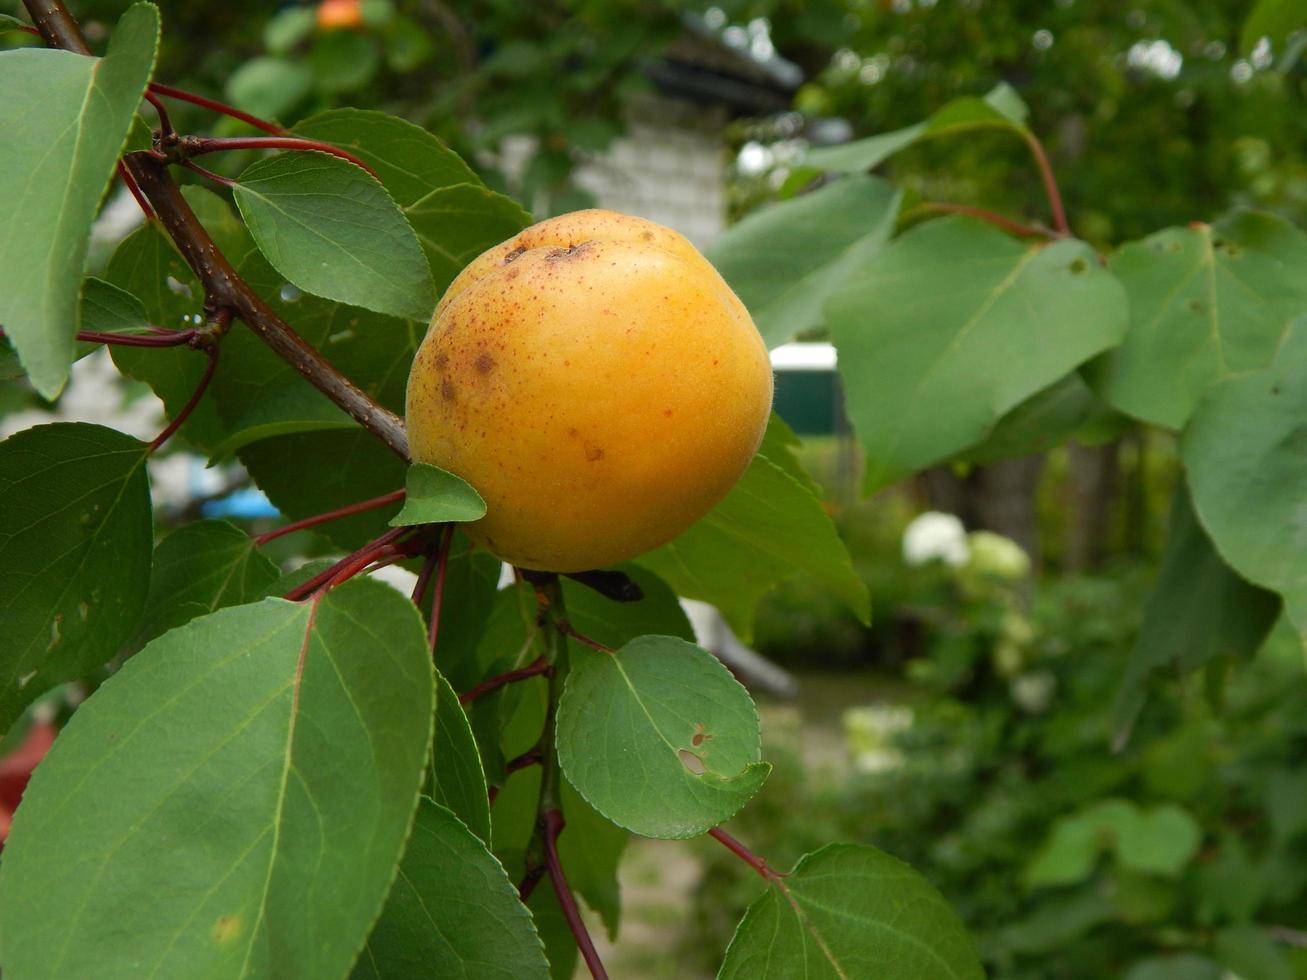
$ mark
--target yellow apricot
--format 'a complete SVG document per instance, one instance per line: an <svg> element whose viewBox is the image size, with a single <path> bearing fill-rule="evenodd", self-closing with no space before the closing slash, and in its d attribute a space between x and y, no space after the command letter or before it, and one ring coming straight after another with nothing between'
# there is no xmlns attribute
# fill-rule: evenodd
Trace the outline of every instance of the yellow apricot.
<svg viewBox="0 0 1307 980"><path fill-rule="evenodd" d="M746 309L707 260L684 237L656 223L603 210L584 210L541 222L483 254L466 267L444 294L410 372L406 411L411 457L458 474L478 490L487 503L486 517L464 528L471 539L505 561L527 568L564 572L600 567L632 558L673 538L709 511L741 477L760 442L771 409L772 377L767 350Z"/></svg>

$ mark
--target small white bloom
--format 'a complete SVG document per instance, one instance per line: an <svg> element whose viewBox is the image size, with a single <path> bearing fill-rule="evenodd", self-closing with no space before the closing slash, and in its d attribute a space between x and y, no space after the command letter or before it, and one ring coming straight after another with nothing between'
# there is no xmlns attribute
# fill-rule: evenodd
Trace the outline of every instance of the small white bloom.
<svg viewBox="0 0 1307 980"><path fill-rule="evenodd" d="M1048 671L1035 671L1020 676L1011 681L1010 690L1013 701L1023 710L1031 714L1042 713L1050 706L1056 691L1057 681L1055 675Z"/></svg>
<svg viewBox="0 0 1307 980"><path fill-rule="evenodd" d="M956 567L966 564L971 556L965 529L960 519L955 515L934 511L921 514L910 523L904 533L902 544L903 558L908 565L920 566L935 560L940 560L951 566Z"/></svg>

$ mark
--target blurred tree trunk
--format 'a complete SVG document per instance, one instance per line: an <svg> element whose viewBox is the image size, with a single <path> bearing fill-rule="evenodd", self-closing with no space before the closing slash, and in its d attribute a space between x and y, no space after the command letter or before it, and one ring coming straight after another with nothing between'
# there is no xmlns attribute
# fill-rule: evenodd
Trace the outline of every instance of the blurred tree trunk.
<svg viewBox="0 0 1307 980"><path fill-rule="evenodd" d="M921 481L929 506L933 509L956 514L968 528L990 530L1008 537L1021 545L1037 566L1040 554L1036 504L1036 489L1044 462L1042 453L973 468L962 478L949 466L936 467L922 474Z"/></svg>
<svg viewBox="0 0 1307 980"><path fill-rule="evenodd" d="M1081 572L1099 568L1107 552L1111 515L1119 484L1119 440L1098 446L1086 447L1074 442L1069 445L1069 476L1071 503L1071 518L1065 552L1066 571Z"/></svg>

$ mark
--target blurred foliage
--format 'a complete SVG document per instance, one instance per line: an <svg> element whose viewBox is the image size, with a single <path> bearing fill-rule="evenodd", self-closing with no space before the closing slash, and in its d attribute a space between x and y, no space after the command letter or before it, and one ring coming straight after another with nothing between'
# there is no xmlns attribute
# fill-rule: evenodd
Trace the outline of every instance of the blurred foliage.
<svg viewBox="0 0 1307 980"><path fill-rule="evenodd" d="M824 838L865 839L914 864L945 892L977 936L991 974L1011 980L1120 976L1155 957L1180 953L1250 978L1292 978L1294 949L1283 942L1307 928L1307 784L1297 763L1307 743L1307 692L1301 684L1301 649L1288 629L1276 633L1253 662L1234 672L1223 662L1195 675L1162 680L1130 745L1118 756L1109 751L1108 712L1135 629L1146 570L1134 563L1102 575L1045 581L1027 604L998 579L981 586L943 572L922 590L920 608L933 622L925 652L906 665L913 689L899 705L870 705L844 715L854 776L840 780L806 761L796 728L768 724L777 771L753 807L732 826L780 868ZM758 891L756 882L725 854L709 858L685 952L706 963L717 951L737 912ZM953 597L940 591L952 578Z"/></svg>

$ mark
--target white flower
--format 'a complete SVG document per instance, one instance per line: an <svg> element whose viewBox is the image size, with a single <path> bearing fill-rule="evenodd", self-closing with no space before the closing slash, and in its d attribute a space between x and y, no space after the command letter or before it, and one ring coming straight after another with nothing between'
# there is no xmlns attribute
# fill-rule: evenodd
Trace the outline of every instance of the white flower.
<svg viewBox="0 0 1307 980"><path fill-rule="evenodd" d="M959 518L951 514L931 511L921 514L910 523L904 533L902 544L903 558L908 565L919 566L935 560L941 560L951 566L956 567L966 564L971 556L964 526Z"/></svg>

